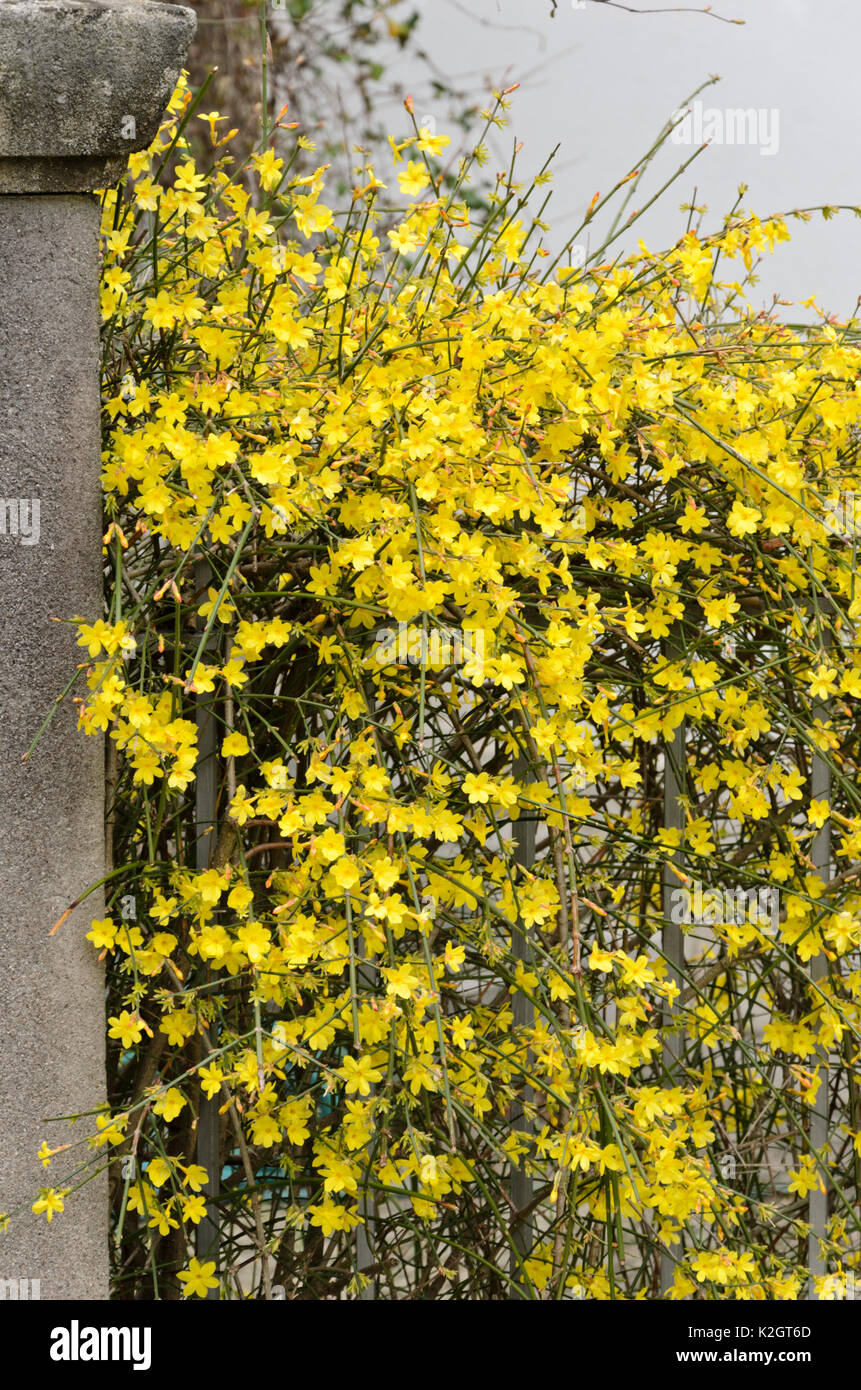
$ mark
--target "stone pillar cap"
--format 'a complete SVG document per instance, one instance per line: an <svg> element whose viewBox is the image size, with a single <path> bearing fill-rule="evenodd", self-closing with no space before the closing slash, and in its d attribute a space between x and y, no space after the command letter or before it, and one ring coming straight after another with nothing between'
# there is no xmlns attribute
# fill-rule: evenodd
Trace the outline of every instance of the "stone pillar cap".
<svg viewBox="0 0 861 1390"><path fill-rule="evenodd" d="M114 184L124 173L129 154L151 144L178 79L197 20L193 9L145 0L0 0L0 194L84 192Z"/></svg>

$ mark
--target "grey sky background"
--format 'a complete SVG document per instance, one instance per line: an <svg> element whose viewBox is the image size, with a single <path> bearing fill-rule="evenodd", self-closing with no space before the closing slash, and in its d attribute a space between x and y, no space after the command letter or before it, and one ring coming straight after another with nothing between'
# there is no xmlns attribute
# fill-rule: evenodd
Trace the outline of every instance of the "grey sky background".
<svg viewBox="0 0 861 1390"><path fill-rule="evenodd" d="M574 232L596 190L607 191L645 152L670 116L702 81L717 73L723 80L699 94L705 108L752 108L779 115L777 150L769 156L753 145L712 144L626 238L632 250L639 235L652 250L673 243L686 228L679 204L692 198L709 206L704 225L711 230L736 200L739 182L750 185L743 206L762 215L822 203L861 204L861 111L857 98L861 7L857 0L714 0L714 13L746 21L740 27L703 14L687 0L679 12L633 14L588 0L582 9L562 0L551 18L551 0L409 0L422 14L418 41L433 66L451 82L474 94L518 82L507 130L494 141L494 169L508 162L514 136L524 143L519 165L524 177L537 169L558 142L548 244L555 250ZM844 318L853 312L861 289L861 220L846 212L831 221L789 222L792 240L765 261L755 296L764 301L776 293L796 301L814 294L823 308ZM426 69L400 55L393 60L398 76L415 101L416 115L434 114L439 131L451 133L446 102L430 95ZM670 143L652 165L632 206L641 206L694 148ZM403 129L405 117L394 108L392 128ZM651 0L629 0L645 11Z"/></svg>

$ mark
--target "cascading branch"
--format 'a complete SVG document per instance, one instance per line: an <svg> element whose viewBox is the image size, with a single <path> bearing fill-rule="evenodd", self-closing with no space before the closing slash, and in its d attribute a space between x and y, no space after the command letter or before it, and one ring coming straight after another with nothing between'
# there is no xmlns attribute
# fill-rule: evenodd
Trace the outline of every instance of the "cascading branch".
<svg viewBox="0 0 861 1390"><path fill-rule="evenodd" d="M83 730L110 736L110 914L88 934L109 965L112 1113L99 1117L92 1161L112 1160L118 1295L205 1294L213 1269L188 1256L206 1204L193 1141L201 1096L220 1099L226 1174L220 1203L225 1296L279 1283L290 1297L356 1296L372 1276L380 1298L597 1297L656 1298L660 1251L676 1261L672 1297L798 1299L806 1290L806 1193L819 1182L832 1194L826 1264L839 1281L858 1267L861 794L858 788L861 600L845 500L861 489L857 326L825 319L793 328L748 300L757 256L788 236L784 220L732 215L714 237L690 229L672 249L613 262L609 245L552 260L511 171L496 178L479 213L468 186L487 150L446 167L445 139L417 129L392 146L392 173L364 167L345 211L325 205L325 166L302 178L271 147L234 169L210 114L214 167L199 170L184 143L194 104L181 86L154 148L131 159L128 186L104 194L104 337L107 614L81 616ZM667 858L689 894L778 892L775 914L683 913L688 955L679 991L661 953L661 882ZM219 793L208 869L195 871L195 714L204 696L219 723ZM684 830L662 828L663 747L683 719L688 732ZM520 1261L508 1188L514 1159L532 1175L531 1247ZM812 838L830 817L836 877L825 890L810 859ZM810 1152L809 1114L823 1084L831 1097L830 1148ZM511 825L525 815L538 823L534 862L516 854ZM832 804L810 798L813 755L832 766ZM355 1227L365 1225L373 1266L358 1274ZM513 1025L517 992L532 1001L531 1023ZM669 1074L663 1030L673 1029L680 1061ZM395 216L378 204L384 187L406 203Z"/></svg>

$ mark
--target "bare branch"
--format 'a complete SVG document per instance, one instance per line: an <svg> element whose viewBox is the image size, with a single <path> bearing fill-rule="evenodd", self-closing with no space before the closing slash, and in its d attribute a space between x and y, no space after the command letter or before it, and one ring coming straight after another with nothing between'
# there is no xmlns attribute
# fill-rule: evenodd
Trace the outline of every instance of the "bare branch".
<svg viewBox="0 0 861 1390"><path fill-rule="evenodd" d="M619 0L590 0L590 3L601 3L610 8L616 8L629 13L641 15L650 14L674 13L685 14L701 14L732 25L743 25L747 22L742 19L734 19L714 13L710 5L694 10L679 6L642 9L620 3ZM551 0L552 5L551 18L555 17L558 7L559 0Z"/></svg>

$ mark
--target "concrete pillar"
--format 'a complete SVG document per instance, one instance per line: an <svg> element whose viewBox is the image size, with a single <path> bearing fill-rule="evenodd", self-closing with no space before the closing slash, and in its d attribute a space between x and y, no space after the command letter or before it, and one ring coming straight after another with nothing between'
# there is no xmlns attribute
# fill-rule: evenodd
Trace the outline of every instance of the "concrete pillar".
<svg viewBox="0 0 861 1390"><path fill-rule="evenodd" d="M85 936L92 918L104 913L102 893L92 894L51 937L50 928L73 901L104 875L104 751L98 740L77 732L74 706L62 704L27 763L21 760L82 657L72 627L51 619L101 615L102 593L98 278L99 204L92 191L121 179L129 153L150 144L179 74L196 20L191 9L136 0L0 0L0 1211L13 1214L0 1243L0 1279L38 1280L41 1299L101 1299L108 1294L108 1213L105 1175L72 1193L50 1223L30 1210L40 1186L69 1187L82 1150L72 1148L44 1170L36 1155L43 1139L54 1148L90 1131L94 1121L48 1125L47 1117L91 1111L105 1099L105 994L103 973Z"/></svg>

